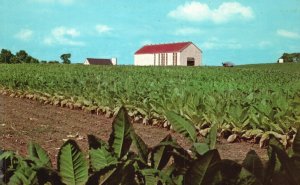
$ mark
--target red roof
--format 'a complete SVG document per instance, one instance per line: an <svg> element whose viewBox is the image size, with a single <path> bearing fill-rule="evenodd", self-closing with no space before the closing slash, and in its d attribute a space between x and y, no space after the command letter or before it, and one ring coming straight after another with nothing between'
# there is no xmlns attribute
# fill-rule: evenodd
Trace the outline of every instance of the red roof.
<svg viewBox="0 0 300 185"><path fill-rule="evenodd" d="M179 43L172 43L162 44L150 45L146 45L141 48L137 51L136 50L135 54L145 54L160 53L164 53L179 52L181 51L191 44L193 43L191 42L181 42Z"/></svg>

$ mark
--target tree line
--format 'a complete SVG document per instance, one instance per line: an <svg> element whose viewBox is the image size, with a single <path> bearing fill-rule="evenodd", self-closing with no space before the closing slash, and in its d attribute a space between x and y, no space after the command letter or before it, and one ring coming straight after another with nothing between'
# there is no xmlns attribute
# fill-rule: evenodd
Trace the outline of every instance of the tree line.
<svg viewBox="0 0 300 185"><path fill-rule="evenodd" d="M0 64L2 63L9 64L13 64L32 63L40 63L45 64L47 63L52 64L56 64L60 63L59 61L55 60L48 61L44 60L40 60L31 56L25 50L21 50L17 52L14 54L9 50L5 49L1 49L0 58ZM65 53L67 54L62 54L60 57L62 65L63 64L71 64L71 59L70 61L71 55L70 53Z"/></svg>
<svg viewBox="0 0 300 185"><path fill-rule="evenodd" d="M300 53L284 53L280 58L284 60L284 62L300 62Z"/></svg>

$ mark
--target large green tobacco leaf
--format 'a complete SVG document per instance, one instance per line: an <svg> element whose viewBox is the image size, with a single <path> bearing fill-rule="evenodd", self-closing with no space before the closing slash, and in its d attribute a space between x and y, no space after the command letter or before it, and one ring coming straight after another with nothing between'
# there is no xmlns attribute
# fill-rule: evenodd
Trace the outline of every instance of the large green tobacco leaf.
<svg viewBox="0 0 300 185"><path fill-rule="evenodd" d="M65 184L61 182L61 178L58 173L58 172L53 170L50 168L39 168L36 170L37 174L38 184L49 185L62 185Z"/></svg>
<svg viewBox="0 0 300 185"><path fill-rule="evenodd" d="M107 183L109 180L117 170L117 165L110 165L93 174L88 180L87 185L102 185L107 184Z"/></svg>
<svg viewBox="0 0 300 185"><path fill-rule="evenodd" d="M155 169L143 169L142 171L141 169L141 174L142 174L145 180L145 185L150 185L165 184L176 185L173 183L173 179L165 173L159 170Z"/></svg>
<svg viewBox="0 0 300 185"><path fill-rule="evenodd" d="M197 136L196 129L194 125L183 118L175 113L170 111L169 110L166 114L166 116L168 120L171 124L176 132L183 134L183 135L191 140L191 141L196 142L197 140Z"/></svg>
<svg viewBox="0 0 300 185"><path fill-rule="evenodd" d="M135 177L135 169L133 165L134 161L129 160L124 163L120 165L116 174L108 185L113 184L117 184L117 182L121 182L118 184L127 185L136 185Z"/></svg>
<svg viewBox="0 0 300 185"><path fill-rule="evenodd" d="M129 150L132 142L132 139L130 134L132 129L133 129L128 117L127 110L123 107L121 107L114 120L112 126L112 132L109 139L109 145L116 155L118 159L122 158Z"/></svg>
<svg viewBox="0 0 300 185"><path fill-rule="evenodd" d="M4 151L6 152L1 151L0 154L0 161L3 162L4 162L4 160L10 159L15 157L15 153L11 151Z"/></svg>
<svg viewBox="0 0 300 185"><path fill-rule="evenodd" d="M10 178L9 181L8 185L28 185L37 183L36 173L33 169L28 166L23 166L19 168L18 168Z"/></svg>
<svg viewBox="0 0 300 185"><path fill-rule="evenodd" d="M277 160L276 154L272 147L270 147L268 148L268 152L269 160L267 162L266 167L264 173L264 179L263 183L266 184L270 184L271 180L272 182L272 177L274 174L275 169Z"/></svg>
<svg viewBox="0 0 300 185"><path fill-rule="evenodd" d="M108 146L104 142L92 135L88 135L88 140L90 149L89 150L90 164L91 168L95 171L98 171L103 168L110 165L118 163L117 162L117 160L109 150Z"/></svg>
<svg viewBox="0 0 300 185"><path fill-rule="evenodd" d="M145 170L141 170L141 174L142 174L145 180L145 185L155 185L161 183L161 180L158 174L159 172L158 170L152 169L143 169Z"/></svg>
<svg viewBox="0 0 300 185"><path fill-rule="evenodd" d="M262 185L260 181L252 174L247 170L244 168L239 164L233 161L229 160L222 160L215 163L209 168L207 173L208 173L204 181L204 184L226 184L245 185Z"/></svg>
<svg viewBox="0 0 300 185"><path fill-rule="evenodd" d="M194 143L192 147L192 152L193 150L196 154L203 155L209 151L210 149L209 145L206 143Z"/></svg>
<svg viewBox="0 0 300 185"><path fill-rule="evenodd" d="M242 166L254 175L262 182L263 182L264 172L264 168L262 162L257 154L254 150L252 150L248 152L245 159L244 160L242 164Z"/></svg>
<svg viewBox="0 0 300 185"><path fill-rule="evenodd" d="M1 154L0 157L1 166L0 167L0 175L2 172L2 177L3 179L1 179L0 184L2 183L2 180L6 183L11 184L33 184L37 182L35 167L36 167L34 162L30 160L24 158L10 151L8 151Z"/></svg>
<svg viewBox="0 0 300 185"><path fill-rule="evenodd" d="M88 166L87 162L84 157L83 153L80 150L78 146L75 141L71 140L67 140L61 148L58 155L58 170L63 182L66 184L71 185L80 185L85 184L88 178Z"/></svg>
<svg viewBox="0 0 300 185"><path fill-rule="evenodd" d="M135 133L134 130L132 130L131 135L131 137L135 146L136 146L138 153L139 156L144 163L147 163L148 158L149 150L148 146L145 143L140 136Z"/></svg>
<svg viewBox="0 0 300 185"><path fill-rule="evenodd" d="M38 164L44 167L51 167L51 161L46 151L37 144L32 142L31 141L28 147L29 157L33 159L37 159L38 160L34 160L38 162Z"/></svg>
<svg viewBox="0 0 300 185"><path fill-rule="evenodd" d="M271 146L277 146L279 149L284 150L285 150L284 146L283 145L274 135L274 134L271 133L270 135L269 144Z"/></svg>
<svg viewBox="0 0 300 185"><path fill-rule="evenodd" d="M293 160L289 158L286 152L277 146L275 145L271 145L272 148L277 155L278 158L280 162L283 169L285 170L288 177L288 179L291 183L292 184L296 184L294 185L300 184L300 175L299 177L300 172Z"/></svg>
<svg viewBox="0 0 300 185"><path fill-rule="evenodd" d="M203 155L203 157L199 158L192 162L190 167L186 173L186 174L184 177L184 184L203 185L205 185L205 178L209 178L207 173L210 166L220 160L220 158L219 154L217 150L212 150Z"/></svg>
<svg viewBox="0 0 300 185"><path fill-rule="evenodd" d="M112 185L116 184L129 185L134 185L136 184L134 179L135 175L134 166L133 168L132 161L130 161L122 164L112 165L108 166L93 174L89 179L87 183L87 185Z"/></svg>
<svg viewBox="0 0 300 185"><path fill-rule="evenodd" d="M155 168L160 170L164 168L169 161L171 156L171 152L173 149L174 148L170 145L161 145L159 144L153 148L151 152L151 156L150 160L151 162L151 166ZM172 141L172 139L171 135L169 135L165 137L161 142L162 143L169 141Z"/></svg>
<svg viewBox="0 0 300 185"><path fill-rule="evenodd" d="M209 147L209 149L215 149L217 138L217 124L213 124L211 127L211 128L205 140Z"/></svg>

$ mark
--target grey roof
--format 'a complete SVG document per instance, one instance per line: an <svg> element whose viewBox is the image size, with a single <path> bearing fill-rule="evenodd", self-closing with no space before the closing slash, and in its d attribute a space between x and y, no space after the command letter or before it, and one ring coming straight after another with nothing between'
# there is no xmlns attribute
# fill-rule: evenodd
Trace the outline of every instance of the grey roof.
<svg viewBox="0 0 300 185"><path fill-rule="evenodd" d="M234 66L234 63L230 62L223 62L222 65L225 66Z"/></svg>
<svg viewBox="0 0 300 185"><path fill-rule="evenodd" d="M112 61L110 60L112 59L101 59L91 58L87 58L87 59L89 63L89 64L94 65L113 65Z"/></svg>

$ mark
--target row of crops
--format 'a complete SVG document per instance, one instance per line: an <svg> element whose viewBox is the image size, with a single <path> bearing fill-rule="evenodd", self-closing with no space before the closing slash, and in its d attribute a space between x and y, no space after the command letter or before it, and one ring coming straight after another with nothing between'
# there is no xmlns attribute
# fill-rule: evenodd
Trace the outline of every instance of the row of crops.
<svg viewBox="0 0 300 185"><path fill-rule="evenodd" d="M261 68L254 66L229 68L213 67L144 67L122 66L94 66L72 65L0 65L0 82L3 94L9 91L10 95L36 99L42 102L73 108L79 108L93 112L111 114L122 105L126 106L130 114L136 121L141 120L146 124L161 124L168 125L165 120L165 111L171 110L176 112L194 123L199 130L207 129L211 124L216 123L223 132L237 133L245 138L266 137L262 134L277 133L284 143L288 142L292 130L300 125L300 63L289 64L265 65Z"/></svg>
<svg viewBox="0 0 300 185"><path fill-rule="evenodd" d="M93 135L87 135L88 140L89 150L87 151L88 157L80 149L75 140L68 139L59 149L57 156L57 168L53 167L51 160L47 152L38 144L33 142L29 143L27 151L28 155L24 157L14 152L10 151L0 152L0 184L26 185L33 184L78 185L76 184L97 185L171 185L205 185L210 184L214 185L221 184L250 185L300 185L300 129L298 130L293 143L288 153L276 138L271 137L267 151L268 155L268 160L263 162L254 150L249 151L241 164L229 159L221 159L219 152L216 148L217 134L217 125L214 124L206 138L204 143L200 142L196 135L196 128L188 121L169 110L166 115L168 119L173 126L175 131L182 134L192 142L190 149L186 149L180 146L170 134L165 137L160 143L150 148L135 131L125 108L121 107L117 113L112 123L112 131L107 142ZM137 150L132 150L132 145Z"/></svg>

